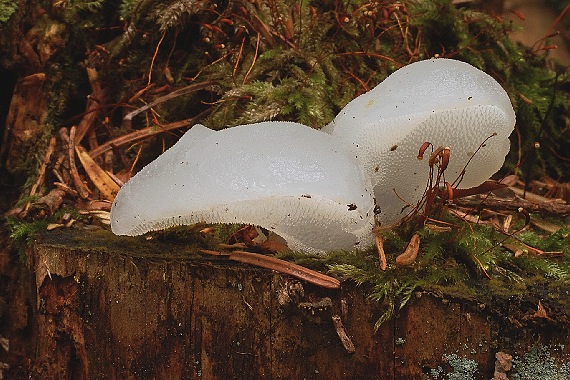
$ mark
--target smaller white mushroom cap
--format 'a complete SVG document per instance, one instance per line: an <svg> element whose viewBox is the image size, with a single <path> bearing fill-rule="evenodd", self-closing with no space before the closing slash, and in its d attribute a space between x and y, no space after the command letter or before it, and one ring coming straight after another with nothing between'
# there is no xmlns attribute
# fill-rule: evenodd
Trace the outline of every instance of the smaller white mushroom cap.
<svg viewBox="0 0 570 380"><path fill-rule="evenodd" d="M372 90L351 101L324 130L342 140L354 157L358 159L365 174L372 182L375 200L381 211L377 218L385 225L395 224L411 210L405 205L415 205L421 198L427 185L429 170L427 159L420 161L416 158L420 147L424 142L431 142L434 147L442 146L451 148L451 161L445 173L446 180L451 183L459 176L466 164L486 138L495 133L477 153L466 169L460 188L466 188L479 185L500 169L510 146L508 138L514 128L515 115L507 93L491 76L466 63L448 59L432 59L414 63L399 69Z"/></svg>
<svg viewBox="0 0 570 380"><path fill-rule="evenodd" d="M291 248L319 253L328 250L353 248L358 245L370 243L373 224L373 202L370 189L355 159L350 156L343 145L333 137L300 124L288 122L264 122L215 131L200 125L194 126L172 147L143 169L122 187L113 204L111 215L112 232L119 235L139 235L152 230L164 229L171 226L201 222L214 223L241 223L259 225L282 236Z"/></svg>

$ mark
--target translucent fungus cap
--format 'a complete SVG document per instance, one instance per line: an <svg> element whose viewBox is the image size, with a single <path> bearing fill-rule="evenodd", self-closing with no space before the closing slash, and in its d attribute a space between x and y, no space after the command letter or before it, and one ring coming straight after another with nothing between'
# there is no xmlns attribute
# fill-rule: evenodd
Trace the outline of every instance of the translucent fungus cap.
<svg viewBox="0 0 570 380"><path fill-rule="evenodd" d="M364 241L369 242L373 223L371 191L358 165L339 141L328 135L300 124L287 122L264 122L215 131L200 125L194 126L172 147L143 169L122 188L114 202L111 214L111 226L114 233L121 235L138 235L152 230L163 229L171 226L201 222L214 223L243 223L261 226L284 237L291 248L313 252L337 249L351 249Z"/></svg>
<svg viewBox="0 0 570 380"><path fill-rule="evenodd" d="M420 146L425 142L431 142L434 147L450 147L451 159L445 174L446 181L452 182L466 170L459 187L465 188L479 185L500 169L510 146L508 138L514 127L515 115L507 93L491 76L466 63L448 59L432 59L414 63L397 70L371 91L360 96L350 102L324 130L344 142L354 158L358 160L363 171L372 183L375 200L380 209L379 220L385 225L396 224L421 198L426 188L429 173L428 160L419 161L417 157ZM479 151L475 153L482 143L493 134Z"/></svg>

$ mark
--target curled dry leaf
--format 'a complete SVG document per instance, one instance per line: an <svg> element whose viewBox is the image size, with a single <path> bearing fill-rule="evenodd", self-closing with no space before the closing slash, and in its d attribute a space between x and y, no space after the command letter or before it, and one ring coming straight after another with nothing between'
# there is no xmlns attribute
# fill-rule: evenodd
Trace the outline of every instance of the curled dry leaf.
<svg viewBox="0 0 570 380"><path fill-rule="evenodd" d="M58 188L53 189L47 194L31 204L29 210L28 214L34 217L43 217L47 215L53 215L59 208L63 202L63 199L65 195L65 191Z"/></svg>
<svg viewBox="0 0 570 380"><path fill-rule="evenodd" d="M547 315L547 311L546 310L542 304L540 300L539 299L537 307L537 311L533 314L533 318L538 319L536 318L540 318L545 319L551 322L554 322L554 320Z"/></svg>
<svg viewBox="0 0 570 380"><path fill-rule="evenodd" d="M396 265L410 265L414 263L417 257L419 250L420 242L421 240L419 234L414 234L411 239L405 251L396 258Z"/></svg>

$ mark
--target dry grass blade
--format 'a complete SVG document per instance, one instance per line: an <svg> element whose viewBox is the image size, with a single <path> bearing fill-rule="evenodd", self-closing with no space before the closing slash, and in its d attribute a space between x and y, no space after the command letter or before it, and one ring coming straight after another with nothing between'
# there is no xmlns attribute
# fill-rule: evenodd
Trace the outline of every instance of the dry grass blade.
<svg viewBox="0 0 570 380"><path fill-rule="evenodd" d="M199 249L199 253L200 251L201 253L213 256L219 256L228 257L230 254L227 252L211 250L203 249Z"/></svg>
<svg viewBox="0 0 570 380"><path fill-rule="evenodd" d="M562 227L562 226L542 220L538 220L534 217L531 221L532 225L539 228L544 231L548 232L552 234L558 232Z"/></svg>
<svg viewBox="0 0 570 380"><path fill-rule="evenodd" d="M70 168L70 174L73 180L76 189L80 196L85 199L89 197L89 191L83 182L77 170L75 162L75 152L76 130L76 126L72 126L69 133L68 144L68 149ZM64 131L60 131L64 134Z"/></svg>
<svg viewBox="0 0 570 380"><path fill-rule="evenodd" d="M387 260L384 248L384 241L377 227L373 231L375 239L375 243L379 257L380 265L380 269L383 270L383 271L387 269Z"/></svg>

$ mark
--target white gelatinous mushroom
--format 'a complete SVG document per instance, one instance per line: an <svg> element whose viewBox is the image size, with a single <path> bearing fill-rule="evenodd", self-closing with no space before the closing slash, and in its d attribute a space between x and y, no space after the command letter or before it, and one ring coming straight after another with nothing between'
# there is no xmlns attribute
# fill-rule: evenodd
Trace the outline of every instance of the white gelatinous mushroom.
<svg viewBox="0 0 570 380"><path fill-rule="evenodd" d="M217 223L241 223L261 226L282 236L291 248L316 253L336 249L351 249L360 244L371 243L371 229L373 225L373 202L370 189L356 161L336 138L300 124L288 122L264 122L215 131L196 124L173 146L148 165L123 186L113 204L111 215L112 232L121 235L139 235L152 230L164 229L173 226L200 222Z"/></svg>
<svg viewBox="0 0 570 380"><path fill-rule="evenodd" d="M381 210L379 217L384 224L396 223L403 215L402 210L406 203L414 204L422 197L428 178L428 163L416 159L419 147L426 141L451 148L452 158L446 173L448 178L457 176L486 137L496 133L473 158L467 169L462 185L468 187L480 184L500 168L509 149L508 136L514 127L514 113L507 94L494 79L466 63L444 59L417 62L398 70L373 90L349 103L323 133L300 124L287 122L267 122L240 126L216 132L199 125L193 127L173 146L131 179L117 195L111 211L111 226L114 233L121 235L139 235L148 231L197 222L255 224L281 235L291 248L317 253L337 249L350 249L371 243L375 201Z"/></svg>
<svg viewBox="0 0 570 380"><path fill-rule="evenodd" d="M491 76L464 62L448 59L432 59L414 63L397 70L372 90L351 101L324 130L344 141L353 156L359 160L362 169L371 182L376 203L381 211L377 217L384 226L396 223L411 210L405 205L415 205L423 196L428 178L429 169L427 160L417 161L418 150L424 142L430 142L435 146L451 147L451 159L445 174L447 181L452 182L460 175L467 162L472 159L467 167L459 188L466 188L479 185L500 169L510 146L508 138L514 128L515 115L507 93ZM489 138L481 149L476 151L484 141L495 132L496 136Z"/></svg>

